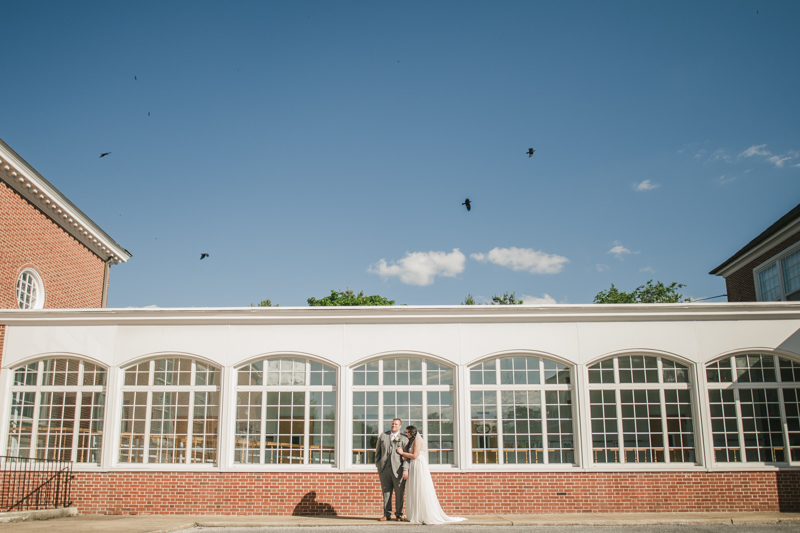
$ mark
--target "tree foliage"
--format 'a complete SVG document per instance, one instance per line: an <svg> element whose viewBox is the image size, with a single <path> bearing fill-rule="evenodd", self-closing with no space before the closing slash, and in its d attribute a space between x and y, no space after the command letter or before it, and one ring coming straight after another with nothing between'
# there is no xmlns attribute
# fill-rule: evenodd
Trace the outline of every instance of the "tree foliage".
<svg viewBox="0 0 800 533"><path fill-rule="evenodd" d="M521 300L517 300L514 292L510 293L506 292L502 296L496 295L492 296L492 301L489 303L492 305L514 305L521 304L524 302ZM478 305L475 300L472 294L470 292L461 304L462 305Z"/></svg>
<svg viewBox="0 0 800 533"><path fill-rule="evenodd" d="M356 294L349 287L346 291L340 292L332 290L330 295L318 300L312 297L307 300L309 306L371 306L392 305L396 304L394 300L389 300L379 295L365 296L363 290Z"/></svg>
<svg viewBox="0 0 800 533"><path fill-rule="evenodd" d="M523 300L517 300L514 292L510 293L506 292L501 296L496 295L492 296L492 300L491 305L516 305L523 304Z"/></svg>
<svg viewBox="0 0 800 533"><path fill-rule="evenodd" d="M278 307L281 305L277 303L275 304L271 303L271 299L266 299L264 300L263 300L257 304L250 304L251 307Z"/></svg>
<svg viewBox="0 0 800 533"><path fill-rule="evenodd" d="M606 291L601 291L594 297L594 303L609 303L613 304L636 303L672 303L691 302L689 298L683 300L683 295L677 291L687 285L674 282L666 286L660 281L653 284L650 279L646 284L638 287L633 291L628 293L619 290L612 284L610 289Z"/></svg>

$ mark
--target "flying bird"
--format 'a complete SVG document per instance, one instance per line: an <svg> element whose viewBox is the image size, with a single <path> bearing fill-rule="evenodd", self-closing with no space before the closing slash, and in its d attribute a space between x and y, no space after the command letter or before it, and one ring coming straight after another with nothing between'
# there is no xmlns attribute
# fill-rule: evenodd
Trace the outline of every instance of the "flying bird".
<svg viewBox="0 0 800 533"><path fill-rule="evenodd" d="M529 158L534 154L535 150L531 148L529 148L529 149L526 153L528 154Z"/></svg>
<svg viewBox="0 0 800 533"><path fill-rule="evenodd" d="M209 254L205 253L202 253L201 256L200 260L205 259L203 258L209 257Z"/></svg>
<svg viewBox="0 0 800 533"><path fill-rule="evenodd" d="M135 77L135 81L138 79L136 75Z"/></svg>
<svg viewBox="0 0 800 533"><path fill-rule="evenodd" d="M102 158L110 154L112 152L106 152L108 153L103 153L98 157Z"/></svg>
<svg viewBox="0 0 800 533"><path fill-rule="evenodd" d="M471 209L471 202L468 198L460 205L465 205L468 211L472 210Z"/></svg>
<svg viewBox="0 0 800 533"><path fill-rule="evenodd" d="M148 116L150 116L150 112L148 112Z"/></svg>

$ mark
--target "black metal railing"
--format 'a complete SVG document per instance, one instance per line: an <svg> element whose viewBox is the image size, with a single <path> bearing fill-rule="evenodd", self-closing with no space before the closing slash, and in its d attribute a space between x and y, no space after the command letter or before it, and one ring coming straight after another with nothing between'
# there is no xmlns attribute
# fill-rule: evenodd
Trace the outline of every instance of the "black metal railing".
<svg viewBox="0 0 800 533"><path fill-rule="evenodd" d="M72 474L72 461L36 459L17 457L0 456L0 474L2 478L2 484L0 488L0 512L49 509L63 507L68 507L72 503L70 497Z"/></svg>

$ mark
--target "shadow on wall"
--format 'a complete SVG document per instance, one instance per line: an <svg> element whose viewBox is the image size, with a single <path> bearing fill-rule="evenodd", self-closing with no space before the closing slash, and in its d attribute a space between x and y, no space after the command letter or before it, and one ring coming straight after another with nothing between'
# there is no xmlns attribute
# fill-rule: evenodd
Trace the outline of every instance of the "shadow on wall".
<svg viewBox="0 0 800 533"><path fill-rule="evenodd" d="M794 471L779 471L777 474L777 486L779 510L782 512L796 512L800 511L800 472Z"/></svg>
<svg viewBox="0 0 800 533"><path fill-rule="evenodd" d="M326 503L316 501L317 494L313 490L303 496L300 502L295 507L292 514L294 516L319 516L321 515L336 516L337 514L333 506Z"/></svg>

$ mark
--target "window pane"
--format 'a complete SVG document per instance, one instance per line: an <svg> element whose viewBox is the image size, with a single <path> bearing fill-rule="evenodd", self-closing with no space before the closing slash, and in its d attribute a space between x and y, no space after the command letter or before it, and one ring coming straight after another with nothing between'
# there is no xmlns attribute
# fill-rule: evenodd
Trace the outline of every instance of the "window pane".
<svg viewBox="0 0 800 533"><path fill-rule="evenodd" d="M265 463L272 464L301 464L303 460L304 438L304 422L305 392L284 392L267 394L267 425L265 435ZM291 373L291 366L287 371Z"/></svg>
<svg viewBox="0 0 800 533"><path fill-rule="evenodd" d="M454 447L454 426L453 393L449 391L427 392L427 405L428 415L426 436L429 453L429 463L434 464L455 464Z"/></svg>
<svg viewBox="0 0 800 533"><path fill-rule="evenodd" d="M262 406L263 393L259 391L238 391L237 399L236 433L234 463L240 463L257 464L261 462Z"/></svg>
<svg viewBox="0 0 800 533"><path fill-rule="evenodd" d="M751 462L783 462L787 460L784 452L785 448L782 435L779 399L779 392L775 389L740 389L739 391L746 461Z"/></svg>
<svg viewBox="0 0 800 533"><path fill-rule="evenodd" d="M497 391L471 391L471 436L472 460L473 464L497 464L499 460L497 413Z"/></svg>
<svg viewBox="0 0 800 533"><path fill-rule="evenodd" d="M336 409L334 392L313 391L309 393L309 445L310 449L309 462L313 464L326 464L333 465L335 461L335 415Z"/></svg>
<svg viewBox="0 0 800 533"><path fill-rule="evenodd" d="M784 287L784 291L787 295L799 289L800 289L800 250L790 255L781 261L783 271Z"/></svg>
<svg viewBox="0 0 800 533"><path fill-rule="evenodd" d="M503 426L503 459L505 464L529 464L544 463L544 445L542 431L542 391L501 391L501 407Z"/></svg>
<svg viewBox="0 0 800 533"><path fill-rule="evenodd" d="M617 414L616 391L612 390L605 391L601 390L591 390L590 395L590 412L592 431L592 455L594 463L621 463L619 444Z"/></svg>
<svg viewBox="0 0 800 533"><path fill-rule="evenodd" d="M761 301L771 301L780 300L781 296L778 278L778 273L777 264L775 264L759 273L759 279L761 291Z"/></svg>
<svg viewBox="0 0 800 533"><path fill-rule="evenodd" d="M353 464L373 464L375 460L375 449L377 445L377 438L379 433L378 420L379 398L377 392L354 392L353 399Z"/></svg>
<svg viewBox="0 0 800 533"><path fill-rule="evenodd" d="M665 461L660 399L661 390L620 390L620 404L622 416L623 432L623 452L626 463L640 463L661 462Z"/></svg>

